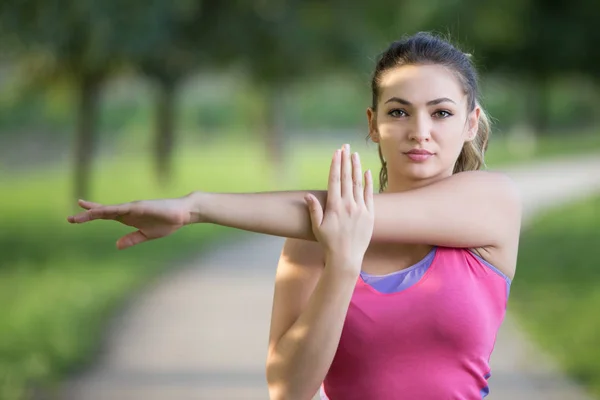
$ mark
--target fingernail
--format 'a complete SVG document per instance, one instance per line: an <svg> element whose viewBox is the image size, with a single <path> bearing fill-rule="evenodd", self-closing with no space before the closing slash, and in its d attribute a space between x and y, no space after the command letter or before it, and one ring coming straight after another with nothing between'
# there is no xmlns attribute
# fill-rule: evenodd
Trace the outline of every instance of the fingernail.
<svg viewBox="0 0 600 400"><path fill-rule="evenodd" d="M350 153L350 146L349 144L345 144L344 147L348 153L349 151Z"/></svg>

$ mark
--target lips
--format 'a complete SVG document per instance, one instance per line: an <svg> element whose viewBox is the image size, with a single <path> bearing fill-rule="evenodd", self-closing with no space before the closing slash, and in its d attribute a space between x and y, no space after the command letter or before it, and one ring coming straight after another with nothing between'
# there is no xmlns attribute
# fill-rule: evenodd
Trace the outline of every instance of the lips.
<svg viewBox="0 0 600 400"><path fill-rule="evenodd" d="M409 151L405 154L425 155L430 155L434 154L424 149L413 149Z"/></svg>
<svg viewBox="0 0 600 400"><path fill-rule="evenodd" d="M424 149L413 149L408 152L404 153L411 161L416 162L423 162L430 158L433 154L433 153Z"/></svg>

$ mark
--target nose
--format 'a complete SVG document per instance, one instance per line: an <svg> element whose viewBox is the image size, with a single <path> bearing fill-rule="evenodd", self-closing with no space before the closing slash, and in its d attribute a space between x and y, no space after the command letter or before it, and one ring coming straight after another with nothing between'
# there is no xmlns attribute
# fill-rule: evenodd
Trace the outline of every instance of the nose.
<svg viewBox="0 0 600 400"><path fill-rule="evenodd" d="M413 123L410 130L409 139L421 143L419 142L429 141L431 137L431 124L426 116L421 115L413 119Z"/></svg>

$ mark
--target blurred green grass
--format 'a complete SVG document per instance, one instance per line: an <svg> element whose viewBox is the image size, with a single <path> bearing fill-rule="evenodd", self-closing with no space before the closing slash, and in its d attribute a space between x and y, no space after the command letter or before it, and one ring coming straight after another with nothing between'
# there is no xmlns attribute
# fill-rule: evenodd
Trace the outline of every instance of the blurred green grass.
<svg viewBox="0 0 600 400"><path fill-rule="evenodd" d="M591 389L594 395L600 397L600 317L600 270L598 261L600 257L600 194L592 198L552 210L540 216L523 234L518 261L518 268L511 295L510 306L521 324L540 345L556 358L568 374Z"/></svg>
<svg viewBox="0 0 600 400"><path fill-rule="evenodd" d="M91 357L101 337L103 325L114 310L134 292L162 272L213 245L221 238L230 237L234 230L211 225L187 227L170 237L119 252L115 249L115 241L130 229L105 220L83 225L69 225L65 218L75 210L69 199L71 175L64 165L17 175L0 174L0 210L0 251L2 255L0 271L0 399L25 399L27 385L43 386L50 385L71 371L80 367ZM285 189L285 185L274 185L259 144L222 141L202 149L188 148L176 157L176 178L169 189L161 189L155 185L147 157L129 155L115 158L101 164L92 179L94 195L91 200L107 203L121 202L144 198L171 197L184 195L195 189L210 191L246 192ZM330 157L321 158L318 150L313 158L311 147L291 151L290 167L298 177L290 187L324 187Z"/></svg>
<svg viewBox="0 0 600 400"><path fill-rule="evenodd" d="M572 132L569 134L555 134L537 137L536 140L526 136L520 136L516 134L496 133L491 135L489 147L485 157L487 167L495 169L500 168L506 165L512 165L534 161L534 162L558 157L568 157L576 155L588 155L600 152L600 132L597 130L587 130L589 131Z"/></svg>
<svg viewBox="0 0 600 400"><path fill-rule="evenodd" d="M50 385L89 360L100 340L103 326L112 313L133 293L163 272L233 234L234 230L208 225L188 227L170 237L121 252L115 249L115 240L129 230L125 227L103 221L73 227L66 222L66 216L74 212L74 206L69 199L71 172L67 163L19 174L0 173L0 227L0 251L2 255L0 270L0 344L0 399L23 399L27 385ZM176 158L174 183L167 189L161 189L154 183L149 155L125 154L99 161L91 180L93 188L90 200L109 203L148 198L181 196L193 190L238 192L270 190L325 189L330 158L334 148L342 144L335 141L297 143L287 150L288 179L282 183L274 183L259 141L234 141L223 136L202 147L183 146ZM488 157L488 165L493 168L519 161L531 160L532 154L512 153L498 138L491 146ZM379 172L376 145L366 145L363 137L352 137L348 142L360 153L364 168ZM549 157L566 151L559 141L540 143L535 157ZM599 140L569 141L571 152L581 152L600 148Z"/></svg>

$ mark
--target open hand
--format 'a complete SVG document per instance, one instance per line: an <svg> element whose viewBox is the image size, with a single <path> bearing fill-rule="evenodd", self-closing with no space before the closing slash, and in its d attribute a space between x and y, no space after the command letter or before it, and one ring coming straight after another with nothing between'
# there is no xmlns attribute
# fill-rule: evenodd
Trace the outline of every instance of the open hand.
<svg viewBox="0 0 600 400"><path fill-rule="evenodd" d="M365 174L365 184L363 189L361 166L358 153L350 154L349 146L345 146L344 150L336 150L331 163L325 211L315 196L308 194L305 199L309 207L313 232L319 243L323 246L327 256L345 260L360 268L365 253L370 243L373 231L374 221L373 190L372 176L369 170Z"/></svg>
<svg viewBox="0 0 600 400"><path fill-rule="evenodd" d="M104 205L82 200L77 203L86 211L67 218L68 222L75 224L84 223L95 220L113 220L138 229L122 237L117 242L117 249L124 249L146 241L167 236L190 222L190 214L186 202L186 197L176 199L146 200L113 205Z"/></svg>

